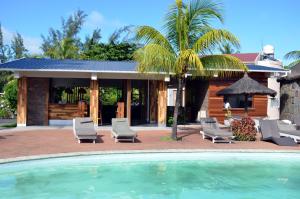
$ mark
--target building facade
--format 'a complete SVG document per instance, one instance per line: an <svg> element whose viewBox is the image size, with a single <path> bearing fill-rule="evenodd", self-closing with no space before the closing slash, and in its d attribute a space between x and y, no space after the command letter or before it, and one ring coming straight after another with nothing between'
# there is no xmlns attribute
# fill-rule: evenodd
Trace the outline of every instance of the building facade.
<svg viewBox="0 0 300 199"><path fill-rule="evenodd" d="M96 125L109 125L113 117L127 117L132 125L146 125L151 124L159 126L166 126L169 117L168 110L174 106L174 96L176 96L176 87L174 79L170 75L163 73L153 73L141 74L136 69L137 63L131 62L68 60L38 59L34 58L25 58L5 63L0 65L0 70L12 71L18 80L18 95L17 122L18 126L45 125L71 125L73 117L91 117ZM232 113L238 115L243 114L244 98L239 96L224 98L216 95L217 91L226 87L243 76L242 71L236 71L231 77L223 78L216 76L209 79L201 77L187 77L183 103L185 122L195 122L200 117L217 117L221 123L225 117L224 101L230 101L232 108ZM248 64L250 76L261 83L268 85L268 78L277 73L285 73L285 70L274 67L252 64ZM254 96L249 99L249 116L264 117L268 115L268 98L264 96Z"/></svg>

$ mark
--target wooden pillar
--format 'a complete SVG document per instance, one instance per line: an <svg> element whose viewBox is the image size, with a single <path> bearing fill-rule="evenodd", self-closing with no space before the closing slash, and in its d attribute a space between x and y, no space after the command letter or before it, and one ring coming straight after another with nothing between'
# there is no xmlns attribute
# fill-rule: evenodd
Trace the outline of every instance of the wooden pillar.
<svg viewBox="0 0 300 199"><path fill-rule="evenodd" d="M26 126L27 120L27 94L28 90L27 79L26 77L22 77L18 79L18 91L17 114L17 126Z"/></svg>
<svg viewBox="0 0 300 199"><path fill-rule="evenodd" d="M127 89L126 96L127 96L126 103L126 116L128 119L129 125L131 125L131 97L132 89L131 80L127 80L126 91Z"/></svg>
<svg viewBox="0 0 300 199"><path fill-rule="evenodd" d="M90 87L90 116L93 121L95 126L98 126L98 122L99 106L99 85L98 80L91 80Z"/></svg>
<svg viewBox="0 0 300 199"><path fill-rule="evenodd" d="M167 118L167 86L165 82L164 81L160 81L158 85L158 126L166 126Z"/></svg>
<svg viewBox="0 0 300 199"><path fill-rule="evenodd" d="M153 80L151 81L150 82L150 123L156 123L157 121L157 116L158 116L157 112L158 106L157 104L158 94L157 81Z"/></svg>

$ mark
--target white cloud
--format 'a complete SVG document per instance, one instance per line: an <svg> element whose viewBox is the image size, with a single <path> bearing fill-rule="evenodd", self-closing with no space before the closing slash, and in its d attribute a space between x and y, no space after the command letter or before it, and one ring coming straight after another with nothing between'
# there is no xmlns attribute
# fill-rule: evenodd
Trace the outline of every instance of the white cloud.
<svg viewBox="0 0 300 199"><path fill-rule="evenodd" d="M107 27L111 27L116 28L122 27L126 25L127 24L123 23L117 19L110 20L105 18L100 12L96 11L92 11L88 16L86 22L86 26L89 28L93 29L97 28L101 28L105 26Z"/></svg>
<svg viewBox="0 0 300 199"><path fill-rule="evenodd" d="M32 54L38 54L42 53L42 50L40 48L40 47L42 43L42 39L38 37L32 37L25 35L23 35L20 33L22 35L24 42L25 48L28 49L29 53ZM11 44L13 37L16 33L7 29L6 28L2 26L3 35L3 39L5 44Z"/></svg>

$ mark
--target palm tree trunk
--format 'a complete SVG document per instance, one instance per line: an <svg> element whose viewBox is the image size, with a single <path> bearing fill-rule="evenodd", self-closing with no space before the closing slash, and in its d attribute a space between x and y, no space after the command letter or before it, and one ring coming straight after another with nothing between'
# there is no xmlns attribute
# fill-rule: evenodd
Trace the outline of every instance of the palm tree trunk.
<svg viewBox="0 0 300 199"><path fill-rule="evenodd" d="M180 78L179 76L178 80L176 96L175 103L173 118L172 134L171 136L173 140L177 140L177 125L178 121L179 109L181 105L182 97L182 92L184 84L183 78Z"/></svg>

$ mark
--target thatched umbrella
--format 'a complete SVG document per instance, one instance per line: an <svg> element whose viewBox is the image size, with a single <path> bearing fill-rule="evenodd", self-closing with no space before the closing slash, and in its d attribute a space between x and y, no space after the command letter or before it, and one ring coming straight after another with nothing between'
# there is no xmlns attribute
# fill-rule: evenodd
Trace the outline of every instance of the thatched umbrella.
<svg viewBox="0 0 300 199"><path fill-rule="evenodd" d="M247 73L245 73L243 78L242 78L228 87L217 92L217 95L221 95L225 96L232 95L244 95L245 97L245 111L247 115L248 109L248 97L254 95L269 95L275 97L276 93L276 91L272 90L261 84L249 77Z"/></svg>

